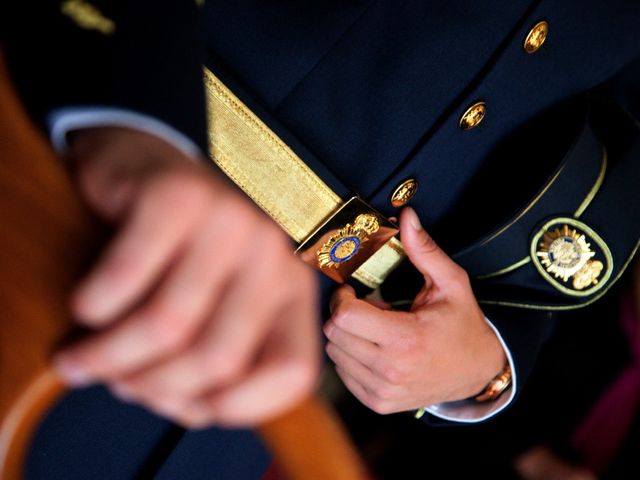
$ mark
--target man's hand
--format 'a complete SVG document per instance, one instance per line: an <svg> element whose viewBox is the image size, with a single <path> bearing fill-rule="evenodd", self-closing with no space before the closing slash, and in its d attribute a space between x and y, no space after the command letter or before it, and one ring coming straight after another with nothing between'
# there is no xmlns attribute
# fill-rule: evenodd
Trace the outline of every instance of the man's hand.
<svg viewBox="0 0 640 480"><path fill-rule="evenodd" d="M493 377L503 368L506 358L500 342L486 322L472 292L466 272L449 258L435 243L421 226L413 209L407 208L401 214L400 226L402 243L410 260L425 277L425 285L415 298L410 312L391 311L387 306L356 298L353 289L348 286L341 287L332 298L332 318L325 324L324 331L329 341L326 347L327 354L335 362L337 372L349 390L364 404L376 412L384 414L419 408L436 403L467 398L480 392Z"/></svg>
<svg viewBox="0 0 640 480"><path fill-rule="evenodd" d="M79 132L72 145L71 158L75 161L81 192L93 208L118 225L118 232L94 268L73 294L72 310L80 323L95 330L94 334L58 353L55 364L70 384L79 386L104 381L118 396L138 402L189 427L202 427L213 423L233 426L252 425L275 415L297 402L314 388L320 356L317 335L316 290L312 272L294 256L289 241L275 224L214 173L151 135L126 129L106 128Z"/></svg>

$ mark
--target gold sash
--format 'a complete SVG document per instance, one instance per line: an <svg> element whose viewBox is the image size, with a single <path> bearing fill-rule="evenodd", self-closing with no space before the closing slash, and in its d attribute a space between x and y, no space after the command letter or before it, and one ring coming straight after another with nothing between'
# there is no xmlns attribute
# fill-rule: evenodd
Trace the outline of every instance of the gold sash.
<svg viewBox="0 0 640 480"><path fill-rule="evenodd" d="M215 164L299 244L308 238L336 212L345 203L303 161L209 70L205 68L204 72L209 130L208 138L211 157ZM392 238L363 263L353 274L354 278L372 288L378 287L392 270L401 262L405 255L402 246L396 238Z"/></svg>

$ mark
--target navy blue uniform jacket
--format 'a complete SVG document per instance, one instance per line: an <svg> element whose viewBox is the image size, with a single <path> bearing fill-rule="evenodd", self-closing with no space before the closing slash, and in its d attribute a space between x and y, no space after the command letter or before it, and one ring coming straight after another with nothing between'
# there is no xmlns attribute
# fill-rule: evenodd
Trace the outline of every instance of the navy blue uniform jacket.
<svg viewBox="0 0 640 480"><path fill-rule="evenodd" d="M636 248L639 234L640 92L640 2L633 0L427 0L305 0L207 0L201 8L186 0L93 1L116 28L109 36L62 13L61 3L50 1L2 7L3 42L16 80L33 115L42 120L54 109L70 106L111 106L141 112L166 122L207 150L202 65L207 65L276 132L343 198L354 191L387 216L398 215L388 198L400 181L415 177L420 187L410 202L438 243L469 272L479 301L512 350L521 385L534 364L537 352L562 310L594 302L620 276ZM143 411L119 405L102 392L85 392L72 397L47 427L53 432L72 410L85 409L92 418L57 442L92 459L85 467L98 478L127 478L142 471L159 471L159 478L201 478L215 460L214 431L185 434ZM592 295L578 296L560 291L530 262L499 275L490 275L528 257L531 237L549 218L572 216L591 191L594 195L580 219L601 237L611 253L608 280ZM402 265L383 286L389 299L411 299L421 282L409 265ZM549 24L548 39L538 51L528 55L522 45L531 27L543 19ZM465 110L476 101L486 102L486 117L477 127L464 131L458 124ZM74 478L74 461L58 461L59 478ZM600 186L594 190L606 151L606 170ZM45 475L34 466L33 477L57 478L52 469ZM40 458L57 455L42 445ZM84 432L92 428L101 431L88 440Z"/></svg>

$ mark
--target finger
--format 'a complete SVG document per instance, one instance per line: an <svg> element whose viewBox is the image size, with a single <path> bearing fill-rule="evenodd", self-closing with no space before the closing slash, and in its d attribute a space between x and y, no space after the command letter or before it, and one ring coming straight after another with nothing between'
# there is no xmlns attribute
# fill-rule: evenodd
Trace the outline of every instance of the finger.
<svg viewBox="0 0 640 480"><path fill-rule="evenodd" d="M232 263L229 255L211 255L211 245L218 245L223 251L227 249L216 236L215 228L211 228L200 236L181 261L168 272L165 280L149 301L124 320L107 331L96 335L62 352L57 356L56 363L65 377L73 384L86 382L90 379L111 379L129 375L176 352L188 344L205 318L211 304L215 304L227 285L229 269Z"/></svg>
<svg viewBox="0 0 640 480"><path fill-rule="evenodd" d="M412 208L408 207L401 212L400 221L400 228L402 243L405 251L409 259L416 268L424 275L431 278L436 285L441 285L461 268L454 262L449 257L445 252L441 250L429 234L424 230L416 213Z"/></svg>
<svg viewBox="0 0 640 480"><path fill-rule="evenodd" d="M196 427L207 423L208 416L215 419L218 424L237 427L254 425L279 415L300 401L312 391L317 381L319 366L318 341L316 332L317 322L313 310L307 301L288 308L288 316L278 323L265 343L263 351L248 375L237 383L221 391L213 392L198 399L192 411L202 411L201 419L195 421ZM192 426L194 422L193 417L189 419Z"/></svg>
<svg viewBox="0 0 640 480"><path fill-rule="evenodd" d="M388 414L408 410L412 408L406 401L400 401L396 400L397 394L393 391L383 388L376 391L363 384L355 377L338 367L336 367L336 372L350 392L363 404L378 414Z"/></svg>
<svg viewBox="0 0 640 480"><path fill-rule="evenodd" d="M88 338L59 352L54 359L54 364L57 370L70 385L81 386L100 380L107 381L129 375L151 363L183 348L189 343L199 324L200 319L167 315L166 311L154 313L158 307L149 307L134 314L107 331L95 334Z"/></svg>
<svg viewBox="0 0 640 480"><path fill-rule="evenodd" d="M178 202L165 201L157 195L142 195L126 223L87 278L80 285L72 298L73 310L79 320L88 325L103 325L121 315L133 305L155 282L161 272L165 270L187 237L192 227L194 210L178 208Z"/></svg>
<svg viewBox="0 0 640 480"><path fill-rule="evenodd" d="M340 368L336 366L336 372L347 389L364 405L373 410L374 401L372 396L366 388L352 376Z"/></svg>
<svg viewBox="0 0 640 480"><path fill-rule="evenodd" d="M212 426L215 422L215 413L211 411L206 412L206 421L199 425L197 424L197 420L202 419L203 412L198 409L199 405L195 403L192 399L170 395L165 395L142 400L135 399L134 402L142 405L147 409L159 416L164 417L187 428L196 428L200 426ZM117 391L115 396L120 396Z"/></svg>
<svg viewBox="0 0 640 480"><path fill-rule="evenodd" d="M366 365L371 366L381 353L379 346L369 341L351 334L336 326L330 321L325 324L323 329L325 334L329 341L348 353L354 358Z"/></svg>
<svg viewBox="0 0 640 480"><path fill-rule="evenodd" d="M388 343L391 331L404 330L402 322L398 321L397 312L382 310L365 301L357 299L353 293L351 287L342 287L334 293L332 298L333 312L330 322L334 325L351 334L374 343L381 345Z"/></svg>
<svg viewBox="0 0 640 480"><path fill-rule="evenodd" d="M311 390L313 382L309 379L316 376L309 373L309 369L287 362L270 361L261 363L259 367L246 379L219 392L211 393L189 403L187 416L178 415L178 420L189 427L196 428L211 425L214 421L217 425L231 427L245 427L254 426L275 417L293 406L304 398Z"/></svg>
<svg viewBox="0 0 640 480"><path fill-rule="evenodd" d="M243 307L237 314L238 318L231 318L223 311L230 307L223 307L211 314L214 318L192 346L188 350L135 373L117 382L117 389L120 396L131 396L136 398L152 400L156 397L168 396L183 397L196 397L216 388L221 388L236 381L244 374L249 363L253 361L258 347L250 348L255 341L251 338L261 336L265 329L253 328L252 324L264 325L267 329L271 320L279 315L282 307L279 299L264 301L269 295L261 295L260 302L255 300L256 291L253 297L244 298ZM230 328L219 325L216 318L223 316L234 323ZM237 346L243 335L248 344ZM225 335L226 340L219 340L219 335ZM228 321L221 318L222 323Z"/></svg>
<svg viewBox="0 0 640 480"><path fill-rule="evenodd" d="M330 311L333 312L336 307L341 303L357 299L355 291L350 285L343 285L334 292L330 302ZM373 298L363 298L362 300L371 305L380 309L387 310L391 309L391 305L381 299Z"/></svg>
<svg viewBox="0 0 640 480"><path fill-rule="evenodd" d="M282 269L278 272L276 263L273 259L263 258L261 263L250 259L247 271L239 272L234 284L228 288L216 310L205 335L207 364L213 367L213 371L209 374L210 386L221 386L232 382L255 358L268 332L273 326L274 321L279 321L278 315L291 294L282 276L289 276L288 272Z"/></svg>
<svg viewBox="0 0 640 480"><path fill-rule="evenodd" d="M333 343L328 343L325 348L326 353L336 366L356 379L361 385L365 386L369 391L375 388L382 380L376 376L371 369L361 362L357 360L348 353Z"/></svg>

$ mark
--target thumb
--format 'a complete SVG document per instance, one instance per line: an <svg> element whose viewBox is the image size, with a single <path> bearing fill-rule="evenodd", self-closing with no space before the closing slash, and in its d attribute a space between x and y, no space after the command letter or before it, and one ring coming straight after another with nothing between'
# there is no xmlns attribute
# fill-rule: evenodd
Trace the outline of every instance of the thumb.
<svg viewBox="0 0 640 480"><path fill-rule="evenodd" d="M452 275L459 267L456 263L452 261L446 253L439 247L428 233L424 230L416 213L412 208L408 207L401 212L400 219L400 232L402 244L407 255L412 264L426 277L429 277L434 283L441 283Z"/></svg>

